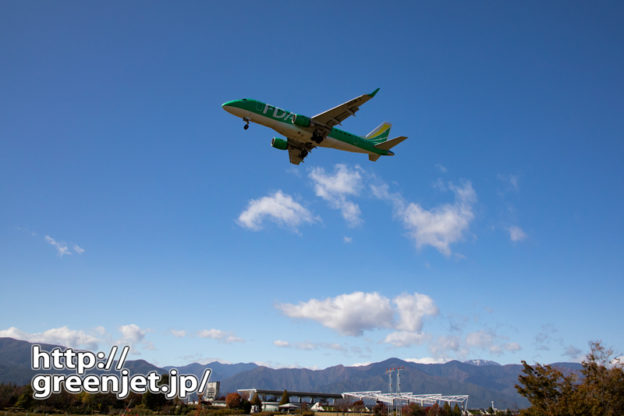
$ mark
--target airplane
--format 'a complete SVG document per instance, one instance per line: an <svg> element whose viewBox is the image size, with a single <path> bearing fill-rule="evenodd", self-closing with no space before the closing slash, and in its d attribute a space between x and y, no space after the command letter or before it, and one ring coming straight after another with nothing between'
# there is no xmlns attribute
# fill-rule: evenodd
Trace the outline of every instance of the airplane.
<svg viewBox="0 0 624 416"><path fill-rule="evenodd" d="M248 130L250 121L271 128L287 138L274 137L271 143L272 147L282 150L288 150L290 162L296 165L303 161L310 151L316 147L323 147L368 154L369 161L375 161L381 156L390 156L395 155L390 149L408 138L403 136L388 140L391 124L385 121L364 137L346 132L334 127L358 111L360 106L375 96L379 90L379 88L370 93L362 95L319 114L310 118L303 115L294 113L256 100L245 98L226 102L222 105L223 109L236 116L242 118L245 123L244 129Z"/></svg>

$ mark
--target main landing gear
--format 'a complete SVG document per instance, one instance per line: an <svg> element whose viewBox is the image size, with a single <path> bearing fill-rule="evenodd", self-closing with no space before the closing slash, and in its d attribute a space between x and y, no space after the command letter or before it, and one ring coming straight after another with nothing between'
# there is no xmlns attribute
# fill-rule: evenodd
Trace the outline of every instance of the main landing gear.
<svg viewBox="0 0 624 416"><path fill-rule="evenodd" d="M311 139L311 140L318 144L319 144L323 141L324 137L316 132L315 131Z"/></svg>
<svg viewBox="0 0 624 416"><path fill-rule="evenodd" d="M246 123L243 128L246 130L249 128L249 124L250 120L246 118L243 118L243 119Z"/></svg>

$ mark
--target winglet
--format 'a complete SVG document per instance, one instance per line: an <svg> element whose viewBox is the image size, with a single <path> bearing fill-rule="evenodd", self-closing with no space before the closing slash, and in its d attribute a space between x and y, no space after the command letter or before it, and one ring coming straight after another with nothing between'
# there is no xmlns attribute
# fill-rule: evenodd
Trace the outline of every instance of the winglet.
<svg viewBox="0 0 624 416"><path fill-rule="evenodd" d="M376 95L380 88L376 88L378 89L375 89L372 93L368 94L370 98L372 98Z"/></svg>

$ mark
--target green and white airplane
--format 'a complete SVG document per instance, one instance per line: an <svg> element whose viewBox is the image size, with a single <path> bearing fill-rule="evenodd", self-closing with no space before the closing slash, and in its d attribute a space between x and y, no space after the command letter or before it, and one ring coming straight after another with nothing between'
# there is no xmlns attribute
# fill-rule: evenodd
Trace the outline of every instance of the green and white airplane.
<svg viewBox="0 0 624 416"><path fill-rule="evenodd" d="M375 161L381 156L390 156L395 155L390 149L408 137L402 136L388 140L391 124L384 122L364 137L346 132L334 127L358 111L360 106L375 96L379 88L371 93L362 95L310 118L303 115L293 113L265 103L251 99L244 99L228 101L222 105L225 110L245 120L244 130L248 128L251 121L273 129L288 139L274 137L271 144L275 149L288 150L290 162L297 165L302 162L311 150L318 146L368 154L369 160Z"/></svg>

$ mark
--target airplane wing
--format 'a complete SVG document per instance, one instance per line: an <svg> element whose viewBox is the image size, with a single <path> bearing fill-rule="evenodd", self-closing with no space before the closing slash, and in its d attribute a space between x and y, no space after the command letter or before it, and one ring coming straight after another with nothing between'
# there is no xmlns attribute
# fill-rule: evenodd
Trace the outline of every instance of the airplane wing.
<svg viewBox="0 0 624 416"><path fill-rule="evenodd" d="M319 124L324 125L330 128L338 124L341 124L341 122L358 111L360 106L375 96L379 89L379 87L371 93L362 95L344 103L331 109L317 115L312 118L313 121Z"/></svg>

